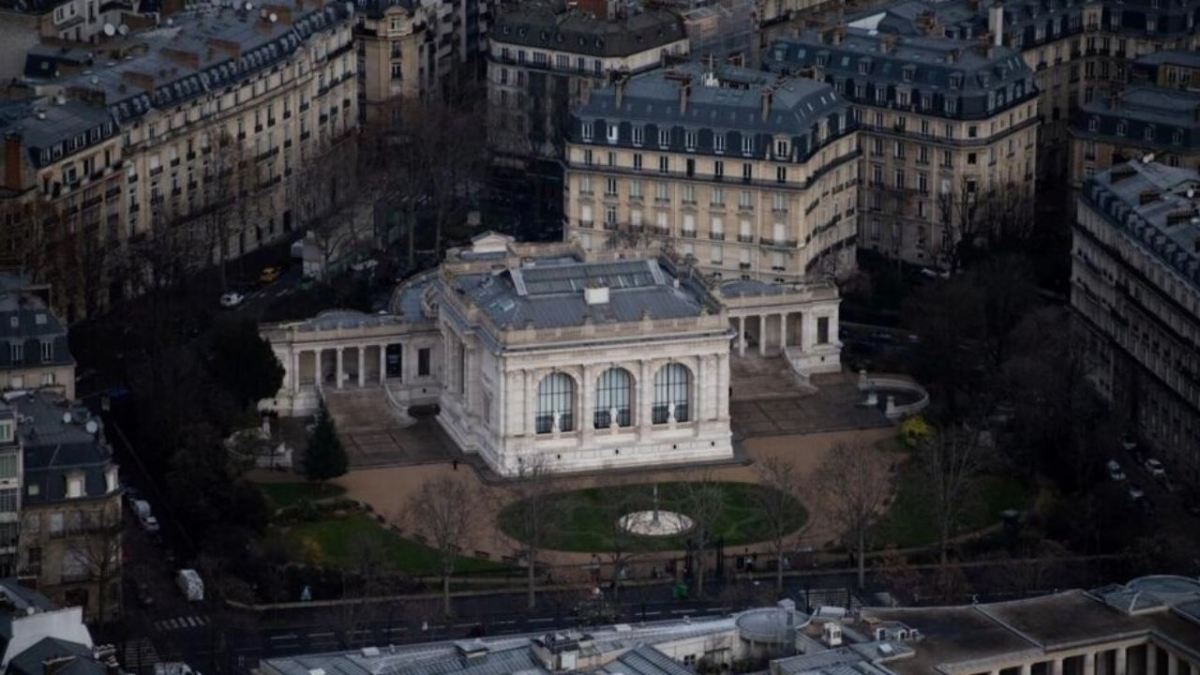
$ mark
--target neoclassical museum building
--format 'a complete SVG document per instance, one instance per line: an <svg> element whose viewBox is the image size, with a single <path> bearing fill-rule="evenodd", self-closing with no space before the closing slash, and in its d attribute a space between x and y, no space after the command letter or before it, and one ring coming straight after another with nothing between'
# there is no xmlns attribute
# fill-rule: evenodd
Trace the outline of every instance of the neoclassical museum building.
<svg viewBox="0 0 1200 675"><path fill-rule="evenodd" d="M280 393L262 404L288 416L314 413L321 398L364 389L381 390L393 406L402 411L415 404L437 403L439 424L465 453L478 453L497 474L511 476L536 463L557 472L720 460L732 457L730 417L730 360L753 354L785 357L800 376L839 371L838 292L832 283L773 284L751 280L721 282L702 274L688 262L644 249L585 251L576 243L518 243L509 237L490 233L478 236L469 247L451 250L438 268L404 282L395 290L389 311L376 315L334 310L305 321L264 326L262 332L287 372Z"/></svg>

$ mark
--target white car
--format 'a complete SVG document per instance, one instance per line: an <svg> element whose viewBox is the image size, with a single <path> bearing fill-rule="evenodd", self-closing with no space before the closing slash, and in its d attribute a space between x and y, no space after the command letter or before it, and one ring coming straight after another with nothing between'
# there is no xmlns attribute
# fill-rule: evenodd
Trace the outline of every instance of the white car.
<svg viewBox="0 0 1200 675"><path fill-rule="evenodd" d="M1148 472L1155 478L1166 478L1165 466L1158 460L1154 458L1150 458L1145 461L1145 466Z"/></svg>
<svg viewBox="0 0 1200 675"><path fill-rule="evenodd" d="M243 302L245 298L242 294L235 292L227 292L222 295L220 299L220 305L224 308L233 308L238 306Z"/></svg>
<svg viewBox="0 0 1200 675"><path fill-rule="evenodd" d="M1110 460L1106 465L1107 470L1110 477L1113 481L1122 481L1126 480L1126 476L1117 460Z"/></svg>

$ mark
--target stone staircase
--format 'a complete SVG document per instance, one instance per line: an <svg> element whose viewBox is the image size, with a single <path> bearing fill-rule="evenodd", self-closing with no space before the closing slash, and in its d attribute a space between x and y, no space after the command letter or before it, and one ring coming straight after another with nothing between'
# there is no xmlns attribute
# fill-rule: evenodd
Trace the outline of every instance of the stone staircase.
<svg viewBox="0 0 1200 675"><path fill-rule="evenodd" d="M384 389L377 387L349 388L340 390L325 388L323 392L326 407L339 429L356 433L365 433L382 432L409 427L416 422L405 411L398 408L392 403Z"/></svg>

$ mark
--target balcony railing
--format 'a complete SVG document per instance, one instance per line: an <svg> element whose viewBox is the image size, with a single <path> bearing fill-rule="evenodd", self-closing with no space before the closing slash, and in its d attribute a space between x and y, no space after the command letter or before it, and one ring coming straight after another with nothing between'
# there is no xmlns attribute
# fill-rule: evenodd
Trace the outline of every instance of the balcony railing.
<svg viewBox="0 0 1200 675"><path fill-rule="evenodd" d="M737 238L738 242L745 243L751 243L755 240L752 235L743 235L739 234Z"/></svg>

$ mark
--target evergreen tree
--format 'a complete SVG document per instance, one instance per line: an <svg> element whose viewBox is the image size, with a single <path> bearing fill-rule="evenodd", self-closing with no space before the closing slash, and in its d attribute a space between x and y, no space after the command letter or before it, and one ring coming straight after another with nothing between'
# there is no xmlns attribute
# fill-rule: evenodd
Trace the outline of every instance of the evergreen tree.
<svg viewBox="0 0 1200 675"><path fill-rule="evenodd" d="M243 409L262 399L274 396L282 385L285 372L268 343L259 336L256 322L243 318L221 325L214 336L212 345L214 373Z"/></svg>
<svg viewBox="0 0 1200 675"><path fill-rule="evenodd" d="M348 468L348 458L337 434L334 421L322 404L316 424L309 438L305 465L306 475L310 480L322 482L345 474Z"/></svg>

